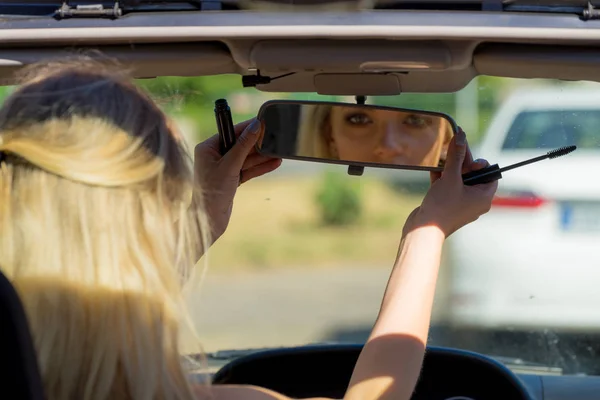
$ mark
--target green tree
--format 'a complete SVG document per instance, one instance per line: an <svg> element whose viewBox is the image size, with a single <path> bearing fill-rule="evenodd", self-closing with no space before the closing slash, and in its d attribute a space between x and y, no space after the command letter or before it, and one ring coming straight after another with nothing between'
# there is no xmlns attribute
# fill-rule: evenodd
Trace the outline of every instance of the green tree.
<svg viewBox="0 0 600 400"><path fill-rule="evenodd" d="M198 129L198 140L204 139L215 132L214 101L220 98L228 98L234 93L244 92L257 93L256 89L250 88L243 88L240 75L218 75L216 76L192 77L161 77L150 79L141 79L137 81L139 85L150 92L153 97L167 113L177 116L182 116L192 120ZM235 121L248 116L241 116L233 109L231 110Z"/></svg>
<svg viewBox="0 0 600 400"><path fill-rule="evenodd" d="M362 214L363 208L360 193L360 188L357 181L339 172L326 171L316 196L316 202L319 210L321 221L324 225L331 226L346 226L354 224L358 222Z"/></svg>
<svg viewBox="0 0 600 400"><path fill-rule="evenodd" d="M0 86L0 102L4 102L4 101L9 94L14 90L15 86Z"/></svg>

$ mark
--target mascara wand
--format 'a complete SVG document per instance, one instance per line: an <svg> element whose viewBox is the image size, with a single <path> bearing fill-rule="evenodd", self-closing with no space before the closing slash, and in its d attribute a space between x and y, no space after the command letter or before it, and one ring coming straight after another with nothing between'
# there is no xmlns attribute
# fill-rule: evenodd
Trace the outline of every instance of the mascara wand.
<svg viewBox="0 0 600 400"><path fill-rule="evenodd" d="M462 175L464 184L471 186L479 184L488 183L502 178L502 172L508 171L516 168L547 159L554 159L569 154L578 148L574 145L559 148L551 151L544 155L527 160L504 167L500 168L498 164L491 165L485 168L467 173Z"/></svg>

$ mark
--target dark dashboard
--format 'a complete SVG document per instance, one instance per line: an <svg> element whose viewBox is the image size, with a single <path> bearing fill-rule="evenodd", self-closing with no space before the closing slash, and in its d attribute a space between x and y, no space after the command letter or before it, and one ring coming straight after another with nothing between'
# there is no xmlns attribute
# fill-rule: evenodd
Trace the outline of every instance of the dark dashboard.
<svg viewBox="0 0 600 400"><path fill-rule="evenodd" d="M498 361L474 352L438 347L428 347L424 361L422 373L412 400L476 400L499 399L564 400L600 400L600 376L571 376L534 374L526 373L516 374ZM260 386L274 390L293 398L324 397L342 399L363 345L333 344L262 350L235 358L217 371L212 378L213 384L244 384Z"/></svg>

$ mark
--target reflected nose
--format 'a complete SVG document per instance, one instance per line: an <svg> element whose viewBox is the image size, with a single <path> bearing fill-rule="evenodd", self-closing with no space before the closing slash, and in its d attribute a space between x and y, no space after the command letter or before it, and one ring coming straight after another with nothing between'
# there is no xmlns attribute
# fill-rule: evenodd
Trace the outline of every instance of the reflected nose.
<svg viewBox="0 0 600 400"><path fill-rule="evenodd" d="M391 163L398 157L405 155L405 144L402 140L403 135L399 134L400 127L399 127L394 123L388 123L385 128L385 130L378 145L375 150L375 155L384 162Z"/></svg>

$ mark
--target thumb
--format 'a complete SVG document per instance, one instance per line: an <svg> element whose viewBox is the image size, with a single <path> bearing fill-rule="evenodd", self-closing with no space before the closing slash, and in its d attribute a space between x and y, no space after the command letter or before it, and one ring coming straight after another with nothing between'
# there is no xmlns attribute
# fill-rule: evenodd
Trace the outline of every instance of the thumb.
<svg viewBox="0 0 600 400"><path fill-rule="evenodd" d="M465 133L460 129L453 137L450 143L448 151L447 158L444 170L444 174L451 174L455 176L461 176L462 172L463 163L465 159L467 151L467 142Z"/></svg>
<svg viewBox="0 0 600 400"><path fill-rule="evenodd" d="M431 185L437 181L437 180L441 178L441 175L442 173L438 171L431 171L430 174L430 183Z"/></svg>
<svg viewBox="0 0 600 400"><path fill-rule="evenodd" d="M242 169L244 162L256 143L260 135L259 134L262 129L262 124L259 120L255 119L242 131L235 144L227 154L223 157L223 161L230 165L236 172Z"/></svg>

